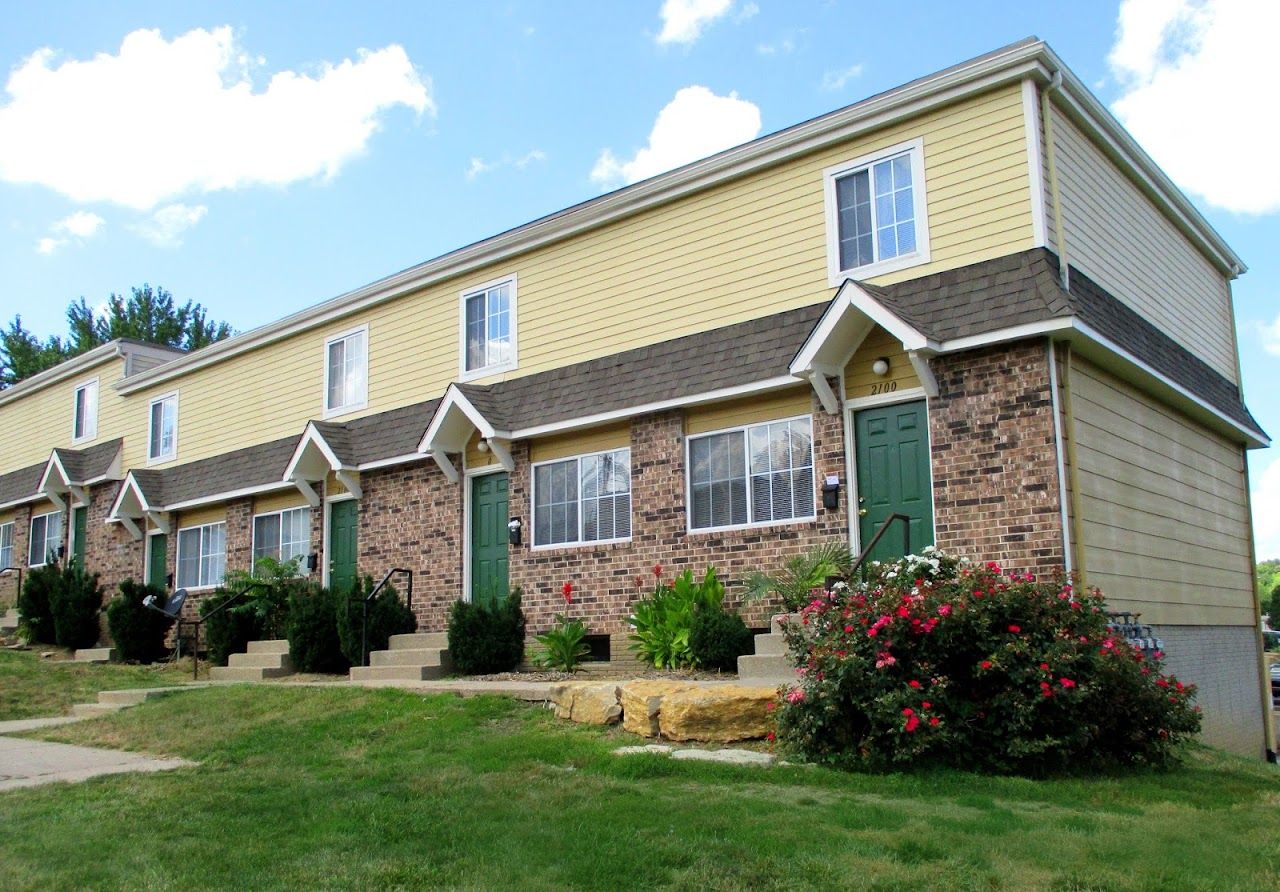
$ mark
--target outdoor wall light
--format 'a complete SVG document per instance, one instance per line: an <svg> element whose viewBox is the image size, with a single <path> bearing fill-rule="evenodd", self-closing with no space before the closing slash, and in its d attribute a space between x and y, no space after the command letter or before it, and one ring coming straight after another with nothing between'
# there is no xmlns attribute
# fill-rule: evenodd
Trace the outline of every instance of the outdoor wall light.
<svg viewBox="0 0 1280 892"><path fill-rule="evenodd" d="M824 509L830 510L834 510L838 508L839 504L840 480L838 475L827 475L822 488L822 501Z"/></svg>
<svg viewBox="0 0 1280 892"><path fill-rule="evenodd" d="M878 357L872 364L871 368L873 373L878 376L884 376L889 372L890 364L888 357Z"/></svg>
<svg viewBox="0 0 1280 892"><path fill-rule="evenodd" d="M481 453L486 453L489 449L489 445L487 441L482 439L477 445L477 450Z"/></svg>
<svg viewBox="0 0 1280 892"><path fill-rule="evenodd" d="M519 518L513 518L508 522L509 540L511 545L518 546L521 544L521 537L522 523Z"/></svg>

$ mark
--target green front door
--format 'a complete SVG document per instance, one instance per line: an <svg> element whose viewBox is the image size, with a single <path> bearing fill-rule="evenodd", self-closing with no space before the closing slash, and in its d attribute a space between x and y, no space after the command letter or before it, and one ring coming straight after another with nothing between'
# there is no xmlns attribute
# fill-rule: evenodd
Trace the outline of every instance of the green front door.
<svg viewBox="0 0 1280 892"><path fill-rule="evenodd" d="M508 475L500 472L474 476L471 482L471 600L478 603L494 603L507 595L509 582Z"/></svg>
<svg viewBox="0 0 1280 892"><path fill-rule="evenodd" d="M72 536L73 558L81 569L85 567L87 529L87 506L81 506L72 508L72 521L73 531Z"/></svg>
<svg viewBox="0 0 1280 892"><path fill-rule="evenodd" d="M328 548L329 570L329 587L336 591L349 591L356 580L357 551L358 503L353 499L330 503L330 527Z"/></svg>
<svg viewBox="0 0 1280 892"><path fill-rule="evenodd" d="M155 534L148 537L148 545L149 549L146 582L162 588L167 588L166 573L167 539L166 534Z"/></svg>
<svg viewBox="0 0 1280 892"><path fill-rule="evenodd" d="M860 541L864 549L887 518L896 513L910 517L910 550L916 553L934 541L926 402L919 401L864 410L855 413L855 423ZM881 539L871 557L875 560L893 559L903 554L902 523L896 521Z"/></svg>

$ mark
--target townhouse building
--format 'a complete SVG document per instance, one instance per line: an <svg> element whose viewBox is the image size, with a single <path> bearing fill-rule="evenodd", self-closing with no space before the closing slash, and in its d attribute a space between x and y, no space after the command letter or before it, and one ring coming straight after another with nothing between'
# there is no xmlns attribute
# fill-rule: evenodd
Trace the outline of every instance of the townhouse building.
<svg viewBox="0 0 1280 892"><path fill-rule="evenodd" d="M1255 755L1271 747L1254 584L1246 452L1270 442L1243 402L1231 286L1245 264L1045 42L1030 39L460 249L191 354L116 341L0 393L0 566L35 566L62 552L80 557L111 586L128 576L208 593L229 568L249 568L256 556L312 557L320 581L335 586L397 566L412 568L421 629L443 630L451 602L522 587L532 630L550 625L566 580L579 592L572 609L617 654L626 650L626 618L651 566L717 568L733 582L832 538L860 548L892 513L909 515L912 549L929 544L1036 573L1068 572L1157 628L1174 670L1200 685L1208 741Z"/></svg>

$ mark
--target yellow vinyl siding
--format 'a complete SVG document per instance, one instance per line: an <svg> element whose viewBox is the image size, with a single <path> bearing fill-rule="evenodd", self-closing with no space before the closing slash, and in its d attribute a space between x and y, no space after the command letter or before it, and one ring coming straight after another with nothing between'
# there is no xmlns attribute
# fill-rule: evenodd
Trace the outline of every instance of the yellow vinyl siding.
<svg viewBox="0 0 1280 892"><path fill-rule="evenodd" d="M806 385L799 387L741 399L689 408L685 414L685 433L691 435L791 417L812 414L811 389Z"/></svg>
<svg viewBox="0 0 1280 892"><path fill-rule="evenodd" d="M119 437L128 424L126 416L137 397L122 398L112 385L123 376L124 358L109 357L66 380L40 389L0 407L0 474L48 460L53 448L85 449L101 442ZM99 380L98 395L99 402L96 437L72 445L75 389L95 377Z"/></svg>
<svg viewBox="0 0 1280 892"><path fill-rule="evenodd" d="M1033 240L1020 88L1013 84L935 112L713 187L341 319L155 387L134 397L127 434L129 466L145 463L146 405L150 397L180 388L178 461L186 462L300 432L307 420L321 415L324 338L361 324L369 324L369 404L356 415L383 411L439 394L458 376L459 294L480 283L518 273L517 309L518 369L509 375L524 375L828 299L823 169L916 137L923 138L932 262L872 280L884 284L1030 248Z"/></svg>
<svg viewBox="0 0 1280 892"><path fill-rule="evenodd" d="M1104 288L1127 303L1230 380L1237 380L1236 349L1229 281L1171 222L1063 113L1055 108L1053 123L1066 249L1071 263ZM1052 219L1052 203L1047 206Z"/></svg>
<svg viewBox="0 0 1280 892"><path fill-rule="evenodd" d="M891 392L901 392L921 387L919 379L899 341L877 325L867 336L845 368L845 397L850 400ZM888 359L890 367L886 376L877 376L871 368L876 359L882 357Z"/></svg>
<svg viewBox="0 0 1280 892"><path fill-rule="evenodd" d="M534 463L629 447L630 443L630 425L628 421L618 424L603 426L554 437L550 437L533 441L530 445L530 460Z"/></svg>
<svg viewBox="0 0 1280 892"><path fill-rule="evenodd" d="M261 514L301 507L308 507L305 499L295 487L289 490L256 496L254 500L254 514Z"/></svg>
<svg viewBox="0 0 1280 892"><path fill-rule="evenodd" d="M1250 523L1246 511L1243 449L1088 362L1075 357L1071 374L1078 468L1074 478L1080 494L1084 558L1088 585L1101 587L1113 608L1140 612L1147 622L1176 624L1253 625L1253 577L1249 551Z"/></svg>
<svg viewBox="0 0 1280 892"><path fill-rule="evenodd" d="M213 523L224 522L226 518L226 509L224 505L211 506L182 511L178 515L177 529L199 526Z"/></svg>

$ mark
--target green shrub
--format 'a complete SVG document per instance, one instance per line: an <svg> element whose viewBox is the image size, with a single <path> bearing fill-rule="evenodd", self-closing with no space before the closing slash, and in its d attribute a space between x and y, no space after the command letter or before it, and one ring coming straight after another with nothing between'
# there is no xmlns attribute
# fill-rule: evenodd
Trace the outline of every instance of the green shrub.
<svg viewBox="0 0 1280 892"><path fill-rule="evenodd" d="M867 582L818 593L784 629L793 661L801 669L800 684L787 692L778 717L780 738L810 759L844 766L889 769L941 766L986 772L1035 774L1127 766L1168 767L1201 725L1192 687L1160 673L1159 654L1152 660L1111 634L1101 592L1077 593L1061 580L1040 581L1029 575L1005 574L997 564L972 565L930 548L922 555L872 567Z"/></svg>
<svg viewBox="0 0 1280 892"><path fill-rule="evenodd" d="M21 623L27 629L31 643L56 644L55 627L51 604L54 593L61 587L61 569L56 563L48 563L42 566L32 569L25 575L17 603Z"/></svg>
<svg viewBox="0 0 1280 892"><path fill-rule="evenodd" d="M161 659L166 653L165 639L173 621L161 612L147 608L143 602L148 596L154 596L159 607L165 602L165 591L158 586L139 583L128 578L119 585L119 593L107 605L107 621L111 638L121 660L148 663Z"/></svg>
<svg viewBox="0 0 1280 892"><path fill-rule="evenodd" d="M369 653L387 649L391 635L414 633L418 627L414 613L399 597L394 587L388 584L368 605L368 623L369 631L367 642ZM338 629L342 651L350 665L357 666L362 662L363 621L364 615L362 601L375 586L372 578L367 576L360 580L345 594L335 592Z"/></svg>
<svg viewBox="0 0 1280 892"><path fill-rule="evenodd" d="M521 606L521 590L517 588L512 590L506 598L492 604L471 603L459 600L451 608L448 635L449 652L454 665L460 673L471 675L511 671L522 661L524 653L525 619Z"/></svg>
<svg viewBox="0 0 1280 892"><path fill-rule="evenodd" d="M582 620L569 620L562 615L556 615L556 626L547 632L534 637L544 650L533 659L537 666L565 672L574 672L581 661L591 650L585 642L586 628Z"/></svg>
<svg viewBox="0 0 1280 892"><path fill-rule="evenodd" d="M752 653L754 648L754 637L738 614L720 609L703 609L695 611L689 642L692 655L697 665L705 669L733 672L737 670L737 661L739 656Z"/></svg>
<svg viewBox="0 0 1280 892"><path fill-rule="evenodd" d="M627 619L633 630L630 647L642 661L660 669L691 668L698 664L690 645L695 613L700 610L721 611L725 588L717 577L714 567L708 568L702 580L695 583L691 571L686 570L669 584L662 581L659 565L655 570L656 583L652 594L633 605L633 615Z"/></svg>
<svg viewBox="0 0 1280 892"><path fill-rule="evenodd" d="M338 629L338 616L339 596L329 589L317 587L295 590L291 595L288 613L288 636L290 657L298 671L317 673L343 673L349 669L350 663L343 651Z"/></svg>
<svg viewBox="0 0 1280 892"><path fill-rule="evenodd" d="M804 553L791 558L779 574L771 575L760 572L751 573L746 582L747 598L753 600L777 596L787 610L797 610L809 601L811 592L822 588L829 577L848 577L854 560L847 543L843 541L832 541L815 546Z"/></svg>
<svg viewBox="0 0 1280 892"><path fill-rule="evenodd" d="M201 641L211 663L225 666L231 654L245 652L250 641L264 640L261 622L256 606L250 602L240 601L216 613L211 613L235 593L219 588L211 595L202 601L199 609L201 617L205 619L201 632Z"/></svg>
<svg viewBox="0 0 1280 892"><path fill-rule="evenodd" d="M53 620L55 643L61 646L75 649L93 647L98 643L101 633L100 616L104 595L98 575L86 572L75 560L60 570L58 582L51 591L49 605Z"/></svg>

